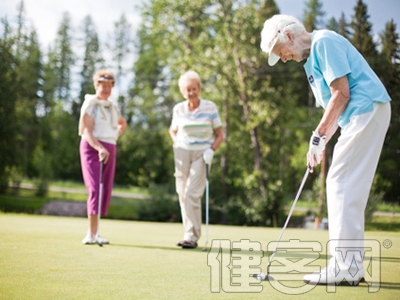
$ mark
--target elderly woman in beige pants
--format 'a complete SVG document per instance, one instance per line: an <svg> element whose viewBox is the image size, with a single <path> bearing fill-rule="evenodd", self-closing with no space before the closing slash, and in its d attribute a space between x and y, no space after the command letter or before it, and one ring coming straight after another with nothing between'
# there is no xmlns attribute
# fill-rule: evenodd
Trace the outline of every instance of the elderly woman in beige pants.
<svg viewBox="0 0 400 300"><path fill-rule="evenodd" d="M201 200L206 184L206 163L210 168L214 152L219 146L223 140L223 132L217 106L211 101L200 98L201 86L201 81L199 75L193 71L188 71L181 76L179 80L179 85L181 93L186 100L176 104L173 110L173 117L169 131L173 141L175 168L176 188L179 198L184 229L184 239L176 244L184 248L196 248L201 232Z"/></svg>

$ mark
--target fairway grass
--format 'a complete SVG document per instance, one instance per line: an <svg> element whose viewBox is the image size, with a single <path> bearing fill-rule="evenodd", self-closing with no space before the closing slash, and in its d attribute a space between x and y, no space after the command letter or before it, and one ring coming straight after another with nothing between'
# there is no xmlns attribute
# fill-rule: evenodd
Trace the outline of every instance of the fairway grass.
<svg viewBox="0 0 400 300"><path fill-rule="evenodd" d="M219 293L211 293L211 269L208 264L213 265L218 261L212 259L212 255L201 251L205 241L205 226L197 249L181 249L174 244L182 238L183 227L181 223L161 223L126 221L103 219L100 224L101 235L109 239L112 244L101 247L97 245L82 245L81 240L86 235L87 222L86 218L59 217L0 213L0 299L187 299L321 299L325 298L346 299L400 299L400 233L371 231L366 232L366 239L380 243L380 289L375 293L369 293L367 284L363 283L356 287L337 287L335 292L331 293L324 286L318 286L301 295L288 295L266 282L261 283L263 290L259 293L228 293L221 288ZM241 240L248 240L260 243L264 251L269 242L276 241L282 228L273 229L269 228L209 225L209 247L212 240L222 239L237 242ZM323 266L326 262L326 246L329 232L288 228L283 237L283 241L294 239L319 242L323 247L320 259L313 263ZM264 272L268 261L268 253L265 251L262 266Z"/></svg>

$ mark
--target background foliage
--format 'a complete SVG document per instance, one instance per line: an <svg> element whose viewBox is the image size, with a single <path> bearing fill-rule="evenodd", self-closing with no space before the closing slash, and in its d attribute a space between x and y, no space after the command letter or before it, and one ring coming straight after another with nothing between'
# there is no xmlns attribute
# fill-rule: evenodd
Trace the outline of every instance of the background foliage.
<svg viewBox="0 0 400 300"><path fill-rule="evenodd" d="M112 39L106 44L101 43L90 15L83 20L79 31L74 36L68 12L64 14L53 44L45 51L39 46L36 32L26 26L26 14L22 0L18 6L18 21L12 24L6 19L2 20L0 42L0 141L1 145L0 166L0 190L4 191L9 182L25 177L37 179L38 195L45 195L49 179L81 181L77 131L80 106L86 93L94 93L91 77L99 68L111 68L116 74L119 92L116 100L130 126L118 143L116 184L146 187L162 187L163 193L174 194L173 155L168 131L173 106L182 99L177 86L179 75L190 68L197 71L203 79L202 97L213 101L218 105L224 129L225 141L216 154L210 178L211 204L214 222L236 224L275 226L284 219L282 212L286 199L292 199L304 173L308 140L322 115L321 108L316 108L301 64L289 62L269 68L259 46L261 30L265 19L280 12L274 0L181 0L149 0L141 6L142 24L135 34L123 13L115 23ZM304 22L308 30L327 28L334 30L348 38L366 58L384 83L392 97L392 118L370 200L400 203L400 138L399 134L400 118L399 38L396 24L389 20L377 41L372 35L367 6L361 0L357 0L351 16L342 15L340 20L325 20L322 4L317 0L309 0L304 8ZM323 216L324 191L323 179L329 166L332 149L331 145L327 148L325 160L317 174L308 180L307 189L314 189L312 201L319 201ZM126 87L121 84L129 76L134 78ZM133 54L136 58L133 64L128 64Z"/></svg>

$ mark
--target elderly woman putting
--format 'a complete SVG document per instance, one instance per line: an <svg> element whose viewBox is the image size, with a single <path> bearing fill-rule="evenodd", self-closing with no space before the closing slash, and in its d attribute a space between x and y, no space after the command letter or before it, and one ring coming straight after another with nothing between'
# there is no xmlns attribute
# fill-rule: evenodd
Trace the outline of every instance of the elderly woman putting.
<svg viewBox="0 0 400 300"><path fill-rule="evenodd" d="M336 142L332 160L326 180L327 201L329 220L329 245L331 257L326 268L317 273L304 275L304 282L313 285L339 285L343 284L358 285L360 281L369 279L363 265L364 253L364 212L390 120L391 112L390 103L391 99L384 86L367 62L349 41L335 32L327 30L316 30L308 33L303 24L295 17L284 15L276 15L265 22L261 35L261 49L269 55L268 63L271 67L281 60L285 63L291 60L304 63L304 69L309 83L318 104L324 108L324 113L318 125L311 135L307 157L307 165L312 169L320 163L325 146L340 126L340 136Z"/></svg>

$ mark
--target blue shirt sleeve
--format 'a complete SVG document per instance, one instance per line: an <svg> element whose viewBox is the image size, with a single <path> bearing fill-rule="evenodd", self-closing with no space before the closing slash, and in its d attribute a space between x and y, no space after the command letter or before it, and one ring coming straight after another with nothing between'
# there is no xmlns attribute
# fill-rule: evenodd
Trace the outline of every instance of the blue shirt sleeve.
<svg viewBox="0 0 400 300"><path fill-rule="evenodd" d="M320 59L318 59L320 66L319 66L325 80L328 86L336 79L340 78L347 75L351 73L351 67L350 67L345 48L340 42L340 41L327 38L319 39L315 45L316 56Z"/></svg>

